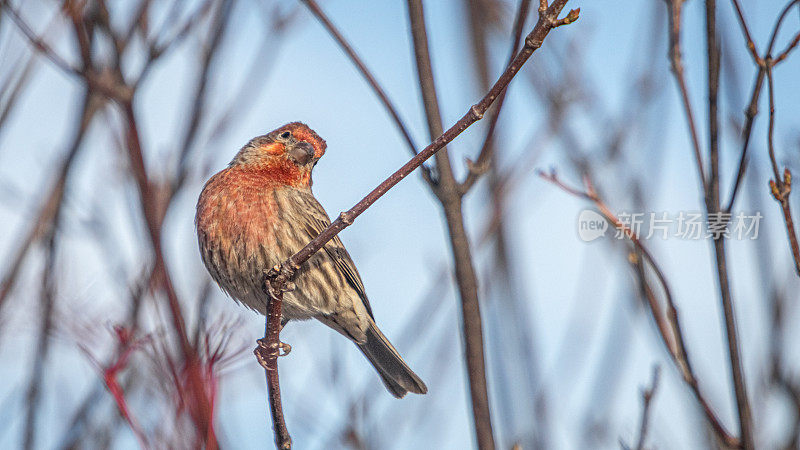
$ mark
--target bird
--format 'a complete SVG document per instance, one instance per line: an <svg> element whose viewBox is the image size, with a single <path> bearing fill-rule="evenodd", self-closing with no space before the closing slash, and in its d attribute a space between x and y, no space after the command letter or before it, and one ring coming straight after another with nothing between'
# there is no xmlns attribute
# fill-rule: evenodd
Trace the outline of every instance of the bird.
<svg viewBox="0 0 800 450"><path fill-rule="evenodd" d="M239 150L227 167L214 175L206 182L197 202L195 224L201 258L210 275L223 291L238 302L262 314L266 314L268 296L262 288L265 273L297 252L330 225L330 218L312 192L312 170L326 151L327 143L315 132L302 122L291 122L267 134L253 138ZM341 239L337 235L297 270L293 282L294 289L283 294L281 327L293 320L316 319L354 342L378 373L387 390L398 399L407 393L426 394L426 384L410 368L377 325L361 278Z"/></svg>

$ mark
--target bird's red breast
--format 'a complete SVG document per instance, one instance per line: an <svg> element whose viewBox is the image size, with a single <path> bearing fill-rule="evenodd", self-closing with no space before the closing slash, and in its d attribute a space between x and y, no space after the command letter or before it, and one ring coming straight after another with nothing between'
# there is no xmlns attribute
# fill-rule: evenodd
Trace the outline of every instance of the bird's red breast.
<svg viewBox="0 0 800 450"><path fill-rule="evenodd" d="M214 237L223 250L231 244L228 239L237 236L246 241L263 243L272 241L271 231L273 227L265 226L275 218L275 202L272 194L276 188L287 184L298 174L288 173L289 169L265 169L233 166L220 172L209 179L198 202L196 219L198 231L209 237Z"/></svg>

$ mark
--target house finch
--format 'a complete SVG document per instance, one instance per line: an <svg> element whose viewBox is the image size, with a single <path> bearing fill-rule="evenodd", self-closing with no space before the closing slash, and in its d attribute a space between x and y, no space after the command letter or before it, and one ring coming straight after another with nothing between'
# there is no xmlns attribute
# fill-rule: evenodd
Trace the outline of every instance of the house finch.
<svg viewBox="0 0 800 450"><path fill-rule="evenodd" d="M226 293L237 301L265 315L269 297L261 289L265 272L297 252L330 224L330 219L311 191L313 168L326 149L326 142L305 124L294 122L283 126L268 134L254 138L241 149L226 168L209 179L197 201L196 224L200 252L204 263L213 278ZM399 399L409 392L425 394L427 387L409 367L377 326L360 277L348 253L337 235L297 270L294 281L295 289L283 295L282 325L288 321L315 318L352 340L376 369L388 390Z"/></svg>

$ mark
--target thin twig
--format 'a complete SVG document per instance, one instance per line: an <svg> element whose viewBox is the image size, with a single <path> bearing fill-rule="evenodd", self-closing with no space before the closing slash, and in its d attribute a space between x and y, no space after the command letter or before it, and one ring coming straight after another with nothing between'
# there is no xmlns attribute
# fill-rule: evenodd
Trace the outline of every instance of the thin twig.
<svg viewBox="0 0 800 450"><path fill-rule="evenodd" d="M691 138L695 158L698 169L698 173L704 193L708 191L706 176L701 154L700 142L696 124L685 78L682 61L680 40L681 24L681 9L683 0L666 0L669 11L669 38L670 44L669 57L671 65L671 69L678 85L684 110L686 116Z"/></svg>
<svg viewBox="0 0 800 450"><path fill-rule="evenodd" d="M772 52L780 29L791 8L800 2L800 0L791 0L783 9L780 14L772 31L765 59L772 56ZM780 54L782 58L781 60L785 59L789 52L797 46L798 42L798 36L795 37L785 50Z"/></svg>
<svg viewBox="0 0 800 450"><path fill-rule="evenodd" d="M34 358L27 390L27 410L23 437L23 447L27 449L36 448L35 443L40 396L45 364L50 349L50 336L53 326L54 307L56 286L54 281L57 235L63 209L63 200L68 174L75 156L82 145L90 122L96 110L92 97L89 92L84 92L84 98L74 135L52 193L40 217L41 222L32 228L39 230L48 247L42 274L41 295L41 309L39 313L41 321L36 351L32 352Z"/></svg>
<svg viewBox="0 0 800 450"><path fill-rule="evenodd" d="M741 354L733 300L730 290L730 279L728 273L724 234L720 234L713 239L721 303L723 311L730 364L730 368L737 408L742 449L751 450L755 448L752 417ZM719 143L718 134L718 96L720 72L720 55L716 25L716 0L706 0L706 21L708 104L709 158L710 171L705 193L706 207L709 217L721 214L720 203Z"/></svg>
<svg viewBox="0 0 800 450"><path fill-rule="evenodd" d="M773 173L773 179L769 182L772 196L780 203L796 273L800 276L800 250L791 212L789 197L791 190L791 173L787 166L784 171L781 177L775 155L774 146L774 135L775 113L774 91L772 73L773 67L779 62L785 59L788 55L797 45L800 40L800 32L776 59L772 59L772 52L781 26L791 8L800 2L800 0L792 0L784 8L779 16L773 29L764 61L764 65L767 79L769 103L769 118L767 138L769 159Z"/></svg>
<svg viewBox="0 0 800 450"><path fill-rule="evenodd" d="M717 436L727 447L734 448L739 447L739 439L728 432L701 391L687 352L678 311L672 296L669 285L663 272L651 254L632 230L618 219L599 196L588 178L585 178L586 190L584 191L568 186L559 179L555 172L545 173L540 171L539 176L552 183L571 195L588 200L595 204L601 214L617 229L621 231L642 254L655 274L662 288L667 305L666 319L662 314L660 308L652 290L647 284L647 280L643 279L645 295L660 336L673 362L681 374L684 381L691 389L702 409L706 418Z"/></svg>
<svg viewBox="0 0 800 450"><path fill-rule="evenodd" d="M776 57L774 59L772 63L774 65L779 63L785 59L793 49L797 47L800 42L800 32L798 32L784 50Z"/></svg>
<svg viewBox="0 0 800 450"><path fill-rule="evenodd" d="M653 369L652 377L650 387L642 391L642 414L639 435L636 446L636 450L643 450L647 435L649 424L649 419L651 408L652 400L659 386L660 374L660 368L657 364Z"/></svg>
<svg viewBox="0 0 800 450"><path fill-rule="evenodd" d="M32 245L46 234L46 230L52 226L62 205L66 184L78 152L82 146L73 143L53 180L52 185L45 199L39 212L29 228L27 235L22 239L19 247L0 283L0 310L2 309L15 283L23 263ZM95 98L91 100L87 99L86 109L90 107L90 111L81 116L81 122L78 124L81 136L99 106L99 99Z"/></svg>
<svg viewBox="0 0 800 450"><path fill-rule="evenodd" d="M764 64L763 58L759 56L757 49L748 27L738 0L731 0L735 8L739 22L743 32L747 47L756 65L761 66Z"/></svg>
<svg viewBox="0 0 800 450"><path fill-rule="evenodd" d="M135 338L133 329L117 326L114 330L118 347L115 357L106 365L102 365L91 353L88 348L81 346L88 359L94 364L102 376L104 385L114 400L120 414L133 432L141 448L147 450L152 448L147 437L138 420L131 412L125 393L126 389L121 385L118 376L128 365L132 355L148 338Z"/></svg>
<svg viewBox="0 0 800 450"><path fill-rule="evenodd" d="M8 76L8 80L0 89L0 98L6 99L0 106L0 136L5 129L3 126L16 105L18 100L28 84L33 78L33 70L36 66L37 58L35 53L30 55L27 61L19 71L14 71Z"/></svg>
<svg viewBox="0 0 800 450"><path fill-rule="evenodd" d="M100 400L108 388L104 379L86 395L70 420L68 426L59 442L59 448L66 449L84 448L87 444L81 442L92 433L87 431L89 419L96 408L103 403ZM123 322L127 324L128 329L135 330L139 329L139 314L143 296L146 288L151 283L148 275L130 287L129 298L130 309L127 315L127 320ZM109 367L113 365L113 361L120 361L127 347L126 343L117 338L115 351L104 366ZM125 391L129 391L132 383L138 377L130 377L119 386ZM148 274L153 271L147 268L142 272ZM99 361L87 353L91 360Z"/></svg>
<svg viewBox="0 0 800 450"><path fill-rule="evenodd" d="M40 400L44 378L46 361L49 355L51 342L50 337L53 330L54 322L55 293L56 289L54 278L56 251L56 236L60 214L57 214L46 233L47 250L41 279L40 304L41 308L38 312L40 319L40 327L35 350L30 353L34 356L26 392L26 415L23 437L23 449L30 450L36 448L36 444L40 407Z"/></svg>
<svg viewBox="0 0 800 450"><path fill-rule="evenodd" d="M799 32L777 58L773 58L772 54L781 25L791 8L797 4L800 0L792 0L784 7L776 21L772 31L770 41L764 57L759 56L756 49L737 0L733 0L747 44L759 69L748 109L746 111L746 120L743 135L743 145L737 175L731 197L725 210L729 213L735 200L746 168L747 160L746 155L754 118L758 111L757 105L765 76L768 81L769 111L768 138L768 154L773 174L773 178L770 182L771 193L781 206L796 273L800 276L800 247L799 247L788 198L791 191L791 172L786 167L782 177L775 156L773 137L774 133L774 89L772 79L772 71L776 64L784 60L800 41Z"/></svg>
<svg viewBox="0 0 800 450"><path fill-rule="evenodd" d="M262 22L269 23L269 28L254 54L248 67L242 70L244 74L237 90L234 94L228 96L228 100L226 106L216 106L216 116L209 126L207 145L213 147L220 135L229 128L232 120L246 113L258 99L252 95L252 89L263 84L272 72L280 67L271 63L274 54L279 50L280 46L272 38L284 31L292 24L296 16L294 12L283 15L277 14L273 11L262 10Z"/></svg>
<svg viewBox="0 0 800 450"><path fill-rule="evenodd" d="M192 98L194 99L191 107L188 121L181 142L178 159L178 172L171 187L172 191L177 191L185 180L188 170L186 162L192 148L198 136L198 129L204 117L206 102L206 95L212 69L212 65L229 22L230 12L232 8L232 1L228 0L221 4L214 18L214 22L208 39L208 43L202 46L203 50L200 57L200 68L196 85Z"/></svg>
<svg viewBox="0 0 800 450"><path fill-rule="evenodd" d="M8 14L38 52L42 54L58 67L65 72L80 75L80 71L74 67L55 52L44 40L37 36L34 32L21 17L17 11L7 2L3 2L0 6L4 7Z"/></svg>
<svg viewBox="0 0 800 450"><path fill-rule="evenodd" d="M767 66L766 71L768 83L769 113L769 120L767 140L768 140L768 151L774 177L769 183L773 197L780 204L783 215L788 238L796 272L800 277L800 249L792 216L789 198L791 191L791 186L792 178L790 170L786 166L782 178L779 174L774 149L774 134L775 112L774 94L771 59L767 57Z"/></svg>
<svg viewBox="0 0 800 450"><path fill-rule="evenodd" d="M724 211L730 214L743 180L747 165L748 160L747 155L750 139L752 132L754 120L758 113L758 104L766 72L761 66L758 70L752 93L750 102L745 112L745 122L742 134L742 148L736 177L731 193L730 198Z"/></svg>
<svg viewBox="0 0 800 450"><path fill-rule="evenodd" d="M503 400L495 403L494 424L498 436L502 436L515 416L522 414L530 418L526 433L518 429L515 434L525 433L527 441L535 448L548 448L548 423L544 405L547 401L545 393L540 391L537 381L540 376L536 352L531 343L535 341L535 327L527 313L525 296L513 277L512 246L504 221L507 217L506 208L511 190L518 187L509 179L514 171L524 172L526 177L532 172L524 169L525 163L535 158L538 151L522 152L523 158L504 171L499 167L497 150L505 148L497 141L498 118L508 89L505 89L488 113L489 122L483 144L478 155L484 154L485 163L474 163L467 158L468 175L462 180L472 177L477 180L486 173L490 200L483 231L473 241L476 254L483 248L490 247L493 258L490 271L478 280L486 297L482 303L490 306L483 310L489 322L501 320L503 324L489 333L499 332L499 340L510 344L507 350L518 355L514 360L487 351L486 362L490 374L494 374L494 395ZM501 6L498 2L471 1L467 9L475 72L481 92L488 89L491 83L490 65L491 30L502 26L495 9ZM518 50L531 6L531 0L520 0L516 11L510 37L508 62L509 64ZM513 382L515 370L527 373L531 382L523 386ZM462 197L476 181L460 183L459 190ZM501 304L487 302L491 292L495 293ZM526 398L518 402L508 402L514 395ZM488 340L489 349L494 346ZM543 123L535 126L544 128Z"/></svg>
<svg viewBox="0 0 800 450"><path fill-rule="evenodd" d="M467 175L463 181L459 186L459 190L462 196L466 194L479 178L487 169L494 150L493 139L498 121L504 102L507 90L504 90L499 97L490 118L487 133L477 158L474 163L469 161L469 170ZM515 18L512 43L509 58L508 65L512 62L519 46L519 42L522 36L524 26L530 7L531 0L521 0Z"/></svg>
<svg viewBox="0 0 800 450"><path fill-rule="evenodd" d="M262 367L264 367L268 391L268 398L273 426L275 444L278 449L287 450L292 448L292 441L285 420L283 412L279 379L277 360L280 355L280 346L279 335L281 328L283 295L287 281L277 271L273 271L264 279L263 290L268 296L268 309L265 319L265 335L254 352ZM275 278L268 278L271 274Z"/></svg>

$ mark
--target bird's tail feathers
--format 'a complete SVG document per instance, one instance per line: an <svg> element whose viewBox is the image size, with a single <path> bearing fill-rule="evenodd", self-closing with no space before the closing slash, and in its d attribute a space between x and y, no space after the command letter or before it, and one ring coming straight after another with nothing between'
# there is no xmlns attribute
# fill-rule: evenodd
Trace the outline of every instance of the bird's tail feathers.
<svg viewBox="0 0 800 450"><path fill-rule="evenodd" d="M424 394L428 391L425 384L408 366L394 347L383 334L371 318L370 323L366 333L366 341L362 344L358 344L360 349L379 373L386 388L397 398L401 398L408 392Z"/></svg>

